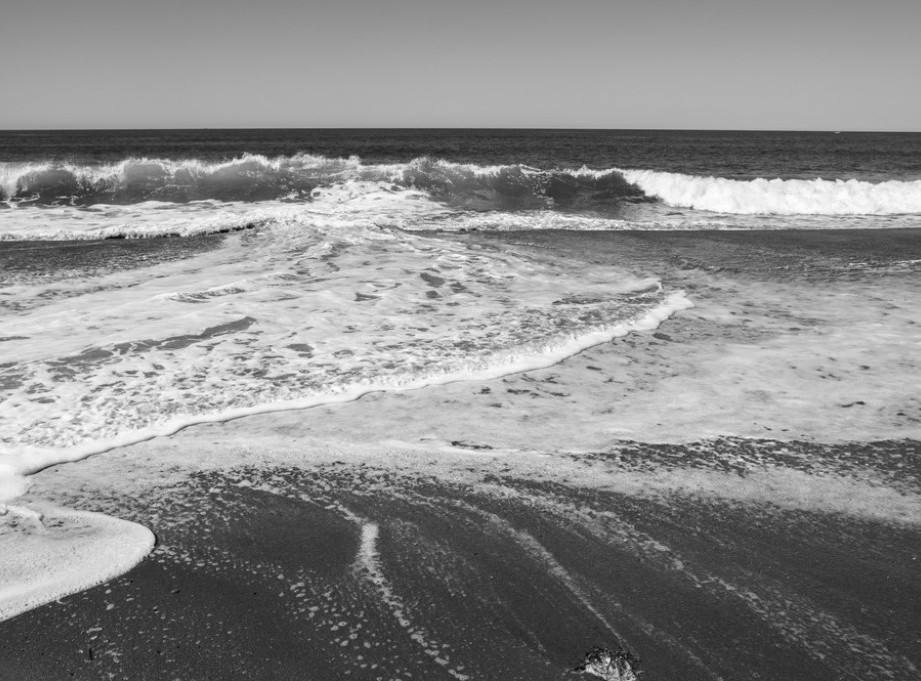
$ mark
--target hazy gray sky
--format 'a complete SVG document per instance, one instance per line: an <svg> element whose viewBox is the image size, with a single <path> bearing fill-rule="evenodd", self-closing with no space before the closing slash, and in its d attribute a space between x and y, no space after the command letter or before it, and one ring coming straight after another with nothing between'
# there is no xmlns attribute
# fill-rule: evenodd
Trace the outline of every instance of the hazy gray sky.
<svg viewBox="0 0 921 681"><path fill-rule="evenodd" d="M267 0L12 0L0 14L0 57L6 68L0 103L0 128L123 127L533 127L921 130L921 2L917 0L762 0L572 0L563 3L538 0L339 0L321 3Z"/></svg>

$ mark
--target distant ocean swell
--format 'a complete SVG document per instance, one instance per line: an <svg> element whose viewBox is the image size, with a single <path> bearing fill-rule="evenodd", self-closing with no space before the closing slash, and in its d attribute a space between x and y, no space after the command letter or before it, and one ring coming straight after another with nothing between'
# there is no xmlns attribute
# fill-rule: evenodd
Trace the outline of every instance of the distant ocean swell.
<svg viewBox="0 0 921 681"><path fill-rule="evenodd" d="M659 203L675 208L739 215L892 215L921 213L921 180L876 182L828 179L767 179L741 180L632 169L540 169L522 165L479 166L420 157L408 163L364 164L356 157L345 159L300 154L288 157L249 155L223 163L145 159L129 159L111 165L85 165L61 163L0 163L0 199L10 206L89 206L99 204L128 205L152 201L178 203L213 200L226 202L311 201L317 190L348 182L389 183L396 190L417 190L436 201L452 207L479 210L563 209L594 210L624 203Z"/></svg>

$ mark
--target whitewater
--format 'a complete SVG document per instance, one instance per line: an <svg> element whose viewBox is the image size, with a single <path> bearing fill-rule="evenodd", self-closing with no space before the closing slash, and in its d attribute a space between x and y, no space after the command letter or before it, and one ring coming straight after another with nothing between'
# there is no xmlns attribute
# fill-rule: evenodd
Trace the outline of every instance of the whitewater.
<svg viewBox="0 0 921 681"><path fill-rule="evenodd" d="M921 180L871 181L833 178L791 179L760 177L749 180L638 169L538 168L520 164L482 166L423 157L404 163L379 164L362 162L358 157L334 158L305 154L271 158L254 153L217 164L198 159L174 161L164 159L130 158L114 164L89 165L55 162L33 163L0 162L0 198L9 206L127 204L162 202L308 200L326 188L365 183L390 184L395 189L415 189L455 207L492 208L587 208L626 202L660 202L669 207L731 214L886 215L921 212Z"/></svg>
<svg viewBox="0 0 921 681"><path fill-rule="evenodd" d="M485 381L553 366L587 349L657 327L696 304L696 293L639 263L586 262L552 249L516 247L515 236L543 233L668 232L886 229L917 226L921 213L921 173L910 167L891 172L846 173L843 168L753 168L743 174L719 165L687 168L633 146L596 160L559 142L548 159L540 141L530 140L525 154L481 148L471 157L418 154L414 148L383 155L367 142L352 155L309 151L162 156L154 148L120 156L99 141L100 159L68 149L29 158L12 151L0 159L0 512L7 520L0 537L36 559L30 565L0 563L0 573L11 587L0 595L0 619L110 578L137 563L154 544L145 528L41 504L19 505L33 475L45 468L176 432L193 425L351 401L372 393L405 392L460 382ZM70 544L81 557L60 581L42 582L38 576L63 559L54 549ZM455 238L470 233L509 235L493 243ZM635 163L646 152L650 164Z"/></svg>
<svg viewBox="0 0 921 681"><path fill-rule="evenodd" d="M28 491L28 476L48 467L179 431L192 425L353 400L372 392L410 390L453 382L490 379L552 365L584 349L639 330L652 329L676 311L692 304L680 290L667 290L656 278L603 269L576 271L553 259L441 241L427 234L434 222L450 225L457 211L415 187L401 187L380 178L338 177L298 198L291 194L255 202L234 194L182 202L144 199L140 202L80 205L80 195L63 196L60 185L38 192L19 175L9 208L2 215L4 251L0 380L4 413L0 425L0 502L11 502ZM102 517L6 503L5 541L21 547L0 561L2 616L9 617L37 604L92 585L130 568L153 547L149 532ZM121 262L108 245L141 236L154 249ZM131 188L132 170L116 177L106 169L92 185L95 198L101 183ZM61 560L53 548L68 547L70 567L48 583L48 566ZM170 244L189 243L188 249L160 249L152 237L167 237ZM107 193L108 200L125 199L118 189ZM30 177L48 178L47 172L30 170ZM76 186L91 186L85 175Z"/></svg>

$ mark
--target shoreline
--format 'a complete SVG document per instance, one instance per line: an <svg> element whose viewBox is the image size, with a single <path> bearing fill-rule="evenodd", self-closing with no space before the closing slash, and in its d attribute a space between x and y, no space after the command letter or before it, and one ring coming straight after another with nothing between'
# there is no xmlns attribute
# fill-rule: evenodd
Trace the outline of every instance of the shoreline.
<svg viewBox="0 0 921 681"><path fill-rule="evenodd" d="M48 450L27 446L22 448L27 459L39 459L38 463L22 464L16 474L23 476L33 475L49 467L71 463L115 449L127 447L158 438L168 438L192 427L208 424L218 424L256 416L278 413L303 411L357 401L369 396L417 391L460 383L464 384L486 382L550 368L591 348L640 331L654 330L676 312L692 305L679 293L672 293L664 302L663 307L652 310L639 319L621 323L610 329L585 334L568 345L540 355L536 353L516 358L517 366L481 369L464 374L457 373L412 381L405 385L391 386L364 386L356 390L302 398L285 402L230 409L216 414L203 414L184 417L88 445L79 445L65 449Z"/></svg>
<svg viewBox="0 0 921 681"><path fill-rule="evenodd" d="M799 237L722 238L718 236L557 234L457 235L491 249L493 237L505 248L555 247L562 257L652 269L668 287L682 287L696 304L651 329L591 347L546 368L491 379L364 395L355 401L202 424L35 474L22 503L42 501L137 522L157 533L157 547L137 568L105 584L0 622L0 679L41 678L289 678L562 679L593 646L622 647L641 658L649 679L749 678L832 681L851 673L878 680L910 678L920 668L921 592L915 579L921 548L921 417L914 395L915 360L872 325L903 335L918 322L914 278L886 270L906 249L881 239L868 269L849 268L851 246L825 246L825 268L816 270ZM905 238L921 252L921 229ZM741 272L733 263L760 263Z"/></svg>
<svg viewBox="0 0 921 681"><path fill-rule="evenodd" d="M110 582L0 623L0 678L227 678L241 674L257 678L483 678L558 679L594 646L623 647L639 657L650 678L751 678L829 681L856 670L868 679L908 678L920 664L917 629L921 588L914 577L921 554L921 441L834 445L729 439L685 445L624 444L607 452L576 454L402 447L293 438L277 423L274 436L242 443L236 434L214 426L125 452L113 452L41 474L30 494L112 514L152 527L159 541L153 553L134 570ZM846 501L849 484L854 502L887 488L877 513ZM885 517L892 499L915 499L902 521Z"/></svg>

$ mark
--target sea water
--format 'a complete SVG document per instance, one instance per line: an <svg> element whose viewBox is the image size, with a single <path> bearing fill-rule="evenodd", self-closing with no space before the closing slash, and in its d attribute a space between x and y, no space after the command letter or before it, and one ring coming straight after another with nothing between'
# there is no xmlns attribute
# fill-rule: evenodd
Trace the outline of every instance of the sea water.
<svg viewBox="0 0 921 681"><path fill-rule="evenodd" d="M816 230L892 229L918 226L921 215L921 134L579 131L241 131L6 132L0 135L0 500L21 517L13 534L21 537L34 511L14 506L28 475L46 467L178 430L191 424L353 399L364 394L494 377L553 365L583 349L656 325L695 304L695 296L638 263L592 263L556 249L553 234L589 231ZM542 248L521 248L506 242L456 238L479 232L516 235L520 242L546 232ZM93 564L69 587L48 587L51 596L98 581L100 565ZM654 408L638 395L623 419L641 419ZM895 358L906 339L885 334L878 341ZM136 531L136 560L149 548L150 537ZM912 271L917 263L910 257L898 265ZM688 385L674 395L692 395Z"/></svg>

